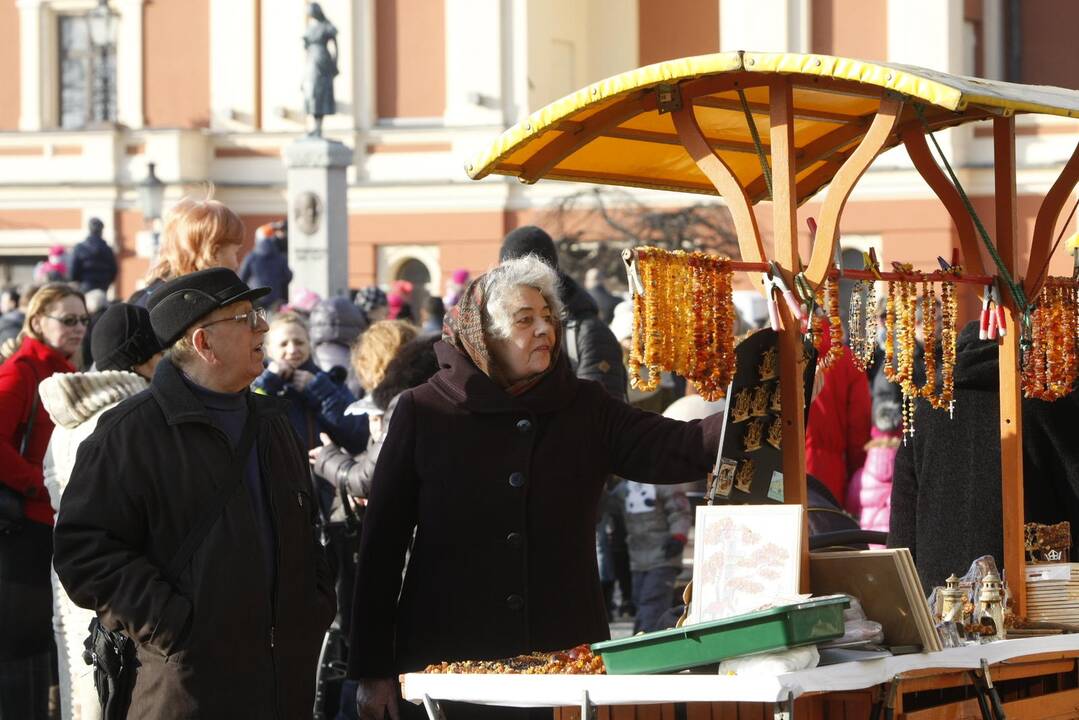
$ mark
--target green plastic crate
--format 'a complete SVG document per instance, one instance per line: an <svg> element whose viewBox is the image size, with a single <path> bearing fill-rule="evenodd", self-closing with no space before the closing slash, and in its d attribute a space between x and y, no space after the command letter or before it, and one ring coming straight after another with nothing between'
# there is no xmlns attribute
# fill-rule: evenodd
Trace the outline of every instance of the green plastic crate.
<svg viewBox="0 0 1079 720"><path fill-rule="evenodd" d="M811 599L801 604L784 606L715 621L639 635L629 638L596 643L591 646L594 653L602 655L608 674L641 674L669 672L718 662L728 658L818 643L841 637L844 633L843 610L849 606L849 598L844 594Z"/></svg>

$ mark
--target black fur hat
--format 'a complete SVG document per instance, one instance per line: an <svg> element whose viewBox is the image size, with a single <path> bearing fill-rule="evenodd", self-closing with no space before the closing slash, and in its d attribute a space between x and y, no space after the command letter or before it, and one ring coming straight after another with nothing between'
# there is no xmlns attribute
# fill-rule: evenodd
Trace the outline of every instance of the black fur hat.
<svg viewBox="0 0 1079 720"><path fill-rule="evenodd" d="M152 329L149 312L145 308L125 303L117 303L108 308L93 326L91 336L91 347L95 368L100 371L111 370L120 370L129 371L135 366L145 362L162 349Z"/></svg>
<svg viewBox="0 0 1079 720"><path fill-rule="evenodd" d="M531 254L537 256L553 268L558 268L558 257L556 248L550 235L541 228L531 225L526 225L515 229L506 235L501 246L499 258L500 262L523 257Z"/></svg>

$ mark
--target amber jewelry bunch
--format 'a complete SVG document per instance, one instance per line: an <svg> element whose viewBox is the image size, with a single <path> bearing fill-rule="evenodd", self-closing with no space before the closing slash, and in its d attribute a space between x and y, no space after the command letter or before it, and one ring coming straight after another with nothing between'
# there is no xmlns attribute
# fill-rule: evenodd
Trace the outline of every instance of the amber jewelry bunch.
<svg viewBox="0 0 1079 720"><path fill-rule="evenodd" d="M957 303L954 282L941 282L940 305L940 332L938 341L937 324L937 299L935 287L932 282L923 280L922 304L924 321L926 382L920 390L920 396L928 401L933 408L953 410L954 398L954 373L956 358L956 335ZM937 388L937 358L938 342L940 351L941 379L939 390Z"/></svg>
<svg viewBox="0 0 1079 720"><path fill-rule="evenodd" d="M1023 392L1025 397L1051 401L1058 400L1071 392L1077 378L1077 332L1079 328L1077 289L1056 284L1047 284L1041 292L1032 319L1032 346L1025 356L1022 377Z"/></svg>
<svg viewBox="0 0 1079 720"><path fill-rule="evenodd" d="M693 382L700 395L710 401L723 397L734 374L734 308L732 300L732 271L729 259L698 252L669 251L643 246L635 251L635 263L644 293L634 294L634 322L629 359L630 381L634 388L646 391L657 389L662 371L674 372ZM646 366L648 373L647 379L641 375Z"/></svg>
<svg viewBox="0 0 1079 720"><path fill-rule="evenodd" d="M851 295L848 320L849 326L849 343L854 363L863 372L871 365L876 347L878 326L876 285L871 281L859 281L855 286Z"/></svg>
<svg viewBox="0 0 1079 720"><path fill-rule="evenodd" d="M818 360L818 364L822 369L827 370L834 366L841 357L843 352L843 328L839 310L839 291L838 284L829 277L815 292L815 300L818 306L826 309L826 317L814 312L812 325L818 353L823 347L824 333L828 333L830 342L827 353Z"/></svg>
<svg viewBox="0 0 1079 720"><path fill-rule="evenodd" d="M885 375L888 380L900 385L902 393L903 438L914 435L915 400L920 397L926 399L933 408L952 410L954 399L954 374L956 354L956 332L957 306L954 282L945 281L941 283L941 314L939 340L937 330L937 295L933 282L922 277L922 298L918 298L918 281L894 281L889 285L885 333L886 337ZM915 382L915 362L917 353L916 326L919 301L922 306L926 344L924 356L926 380L920 389ZM940 346L941 384L937 387L937 363L938 341Z"/></svg>

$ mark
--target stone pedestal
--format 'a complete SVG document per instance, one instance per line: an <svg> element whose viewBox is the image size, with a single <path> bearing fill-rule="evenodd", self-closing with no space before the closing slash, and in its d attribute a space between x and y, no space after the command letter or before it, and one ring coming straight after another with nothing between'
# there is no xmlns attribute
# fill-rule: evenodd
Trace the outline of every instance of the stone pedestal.
<svg viewBox="0 0 1079 720"><path fill-rule="evenodd" d="M286 147L284 155L287 168L289 223L288 258L293 277L290 287L290 300L303 290L310 290L325 298L346 294L348 289L348 222L346 170L353 160L353 151L342 143L318 137L305 137Z"/></svg>

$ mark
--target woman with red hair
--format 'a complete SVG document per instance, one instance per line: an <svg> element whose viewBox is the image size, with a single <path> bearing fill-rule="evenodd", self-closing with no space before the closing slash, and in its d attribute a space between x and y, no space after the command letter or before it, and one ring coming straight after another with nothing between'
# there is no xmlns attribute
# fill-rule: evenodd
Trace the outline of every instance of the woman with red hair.
<svg viewBox="0 0 1079 720"><path fill-rule="evenodd" d="M240 265L239 255L245 228L238 215L222 203L212 199L212 189L203 201L184 196L165 216L161 242L157 258L146 278L146 286L132 295L128 302L145 307L152 293L171 278L214 267L225 267L237 272Z"/></svg>

